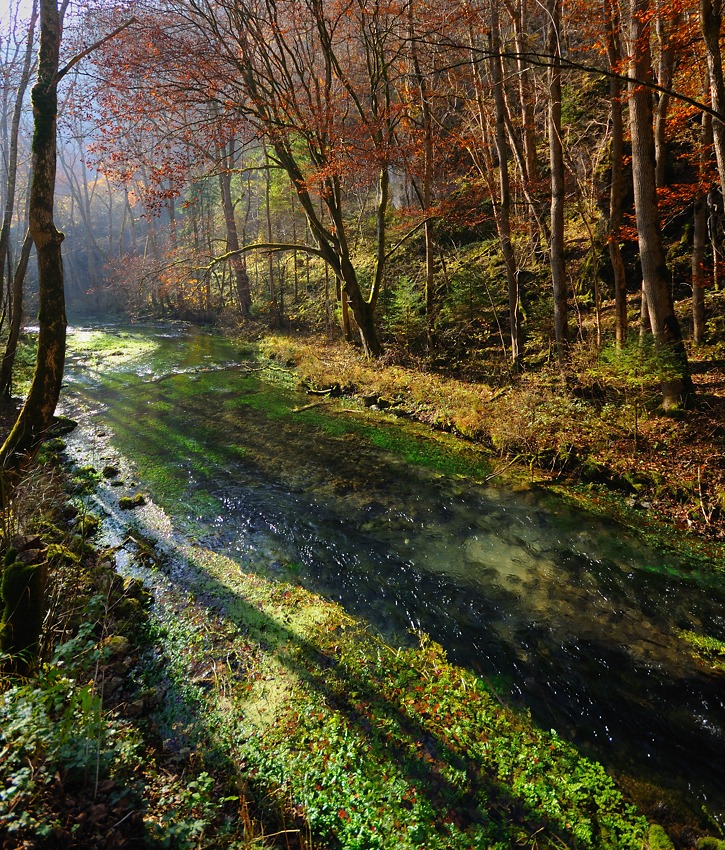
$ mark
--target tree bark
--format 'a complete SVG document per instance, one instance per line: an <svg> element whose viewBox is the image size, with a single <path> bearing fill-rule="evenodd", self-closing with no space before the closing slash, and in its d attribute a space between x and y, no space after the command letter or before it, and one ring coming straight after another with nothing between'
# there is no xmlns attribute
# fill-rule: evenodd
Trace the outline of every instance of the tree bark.
<svg viewBox="0 0 725 850"><path fill-rule="evenodd" d="M561 99L560 0L547 0L547 50L551 58L548 79L549 96L548 113L548 124L551 179L551 205L550 262L552 278L554 306L554 322L557 358L560 370L564 370L568 340L567 291L564 263L564 216L565 186L563 149L561 135Z"/></svg>
<svg viewBox="0 0 725 850"><path fill-rule="evenodd" d="M701 190L695 200L693 222L693 240L691 264L692 288L693 341L697 346L705 342L705 308L704 304L705 272L704 264L707 240L708 196L708 189L703 179L707 168L713 136L711 116L703 112L701 122L699 166L701 182Z"/></svg>
<svg viewBox="0 0 725 850"><path fill-rule="evenodd" d="M32 91L34 126L32 149L32 177L29 208L29 228L37 251L39 283L39 331L36 367L27 398L14 426L0 450L0 468L3 474L3 502L8 501L27 463L33 459L49 429L59 396L65 356L66 321L61 246L63 235L56 229L53 216L56 167L57 80L61 34L61 19L56 0L40 0L40 41L37 80Z"/></svg>
<svg viewBox="0 0 725 850"><path fill-rule="evenodd" d="M626 274L620 246L622 218L622 202L624 183L624 125L622 103L622 82L612 75L609 79L610 112L612 125L610 195L607 228L607 237L608 249L614 280L615 312L615 340L618 348L624 344L628 331L627 306L627 285ZM621 50L619 38L620 21L616 0L604 0L604 9L608 58L610 70L620 72Z"/></svg>
<svg viewBox="0 0 725 850"><path fill-rule="evenodd" d="M422 71L418 54L418 44L415 34L413 8L412 2L409 7L409 31L411 59L420 97L421 119L424 139L422 189L419 195L424 216L428 216L432 200L432 182L434 159L433 140L433 122L427 77ZM426 334L429 348L434 348L434 325L438 309L434 265L433 222L428 220L424 223L424 241L426 274L425 281Z"/></svg>
<svg viewBox="0 0 725 850"><path fill-rule="evenodd" d="M496 147L499 169L500 202L496 218L506 272L510 327L511 359L515 368L522 366L523 347L517 266L511 239L510 210L511 202L510 181L508 163L509 150L506 140L505 105L503 89L503 77L500 53L500 28L497 3L492 3L491 9L490 52L490 69L493 88L496 119Z"/></svg>
<svg viewBox="0 0 725 850"><path fill-rule="evenodd" d="M18 151L18 142L20 122L24 98L31 75L31 67L35 27L37 20L37 0L34 0L27 36L27 41L21 74L16 92L9 136L7 167L7 176L5 190L5 206L2 224L0 231L0 279L2 281L8 253L16 190Z"/></svg>
<svg viewBox="0 0 725 850"><path fill-rule="evenodd" d="M663 407L670 408L685 404L693 389L679 324L675 315L661 233L656 189L655 152L651 93L647 88L636 83L629 83L629 109L632 144L632 161L634 196L639 249L643 280L643 295L647 305L651 330L659 349L671 352L677 374L673 378L663 381ZM649 0L631 0L631 41L630 78L647 81L651 74Z"/></svg>
<svg viewBox="0 0 725 850"><path fill-rule="evenodd" d="M664 88L669 89L672 85L676 59L676 52L671 36L680 23L681 15L676 13L672 22L669 33L661 8L657 8L656 29L659 46L659 56L657 76L657 83ZM665 91L658 93L655 115L655 141L656 183L657 187L663 187L665 183L665 174L667 151L666 128L667 113L670 97Z"/></svg>
<svg viewBox="0 0 725 850"><path fill-rule="evenodd" d="M24 282L33 243L29 230L25 237L13 279L12 292L12 313L7 341L0 371L0 397L10 400L12 392L12 382L15 357L22 327Z"/></svg>
<svg viewBox="0 0 725 850"><path fill-rule="evenodd" d="M713 137L722 197L725 198L725 123L725 79L723 73L720 39L722 26L722 0L700 0L700 22L706 49L707 64L710 81L711 101L712 108L721 116L721 120L714 120L713 125Z"/></svg>
<svg viewBox="0 0 725 850"><path fill-rule="evenodd" d="M227 253L240 250L239 240L231 192L231 158L228 152L224 148L222 162L223 168L219 175L219 181L226 231ZM243 317L250 318L251 298L249 280L244 261L240 255L236 254L231 259L231 263L234 274L237 294L241 312Z"/></svg>

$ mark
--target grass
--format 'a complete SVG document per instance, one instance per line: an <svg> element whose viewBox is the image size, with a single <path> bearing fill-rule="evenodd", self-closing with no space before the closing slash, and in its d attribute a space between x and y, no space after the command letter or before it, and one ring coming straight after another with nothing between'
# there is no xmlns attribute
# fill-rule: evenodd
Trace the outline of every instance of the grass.
<svg viewBox="0 0 725 850"><path fill-rule="evenodd" d="M451 431L487 448L505 464L517 458L518 472L541 484L580 485L578 500L585 500L584 489L590 488L592 500L600 501L600 486L608 490L615 513L625 513L630 501L650 525L691 532L708 546L716 562L725 558L725 469L718 459L725 453L720 424L725 413L717 345L690 351L700 404L695 410L664 415L657 408L659 386L649 360L648 372L629 376L639 361L633 354L625 363L606 357L586 343L573 344L566 389L554 368L545 365L520 375L500 387L460 380L431 371L425 359L403 358L404 362L366 360L353 348L321 339L311 340L269 334L259 345L266 356L295 365L302 386L317 388L340 387L347 396L381 398L435 429Z"/></svg>
<svg viewBox="0 0 725 850"><path fill-rule="evenodd" d="M502 708L477 677L449 663L440 647L421 635L418 648L398 649L388 646L338 606L297 587L242 573L224 557L187 546L186 553L199 575L192 582L196 613L164 618L159 635L167 649L171 674L194 714L205 717L219 748L244 770L256 793L288 801L323 846L351 848L502 848L536 841L539 846L638 848L645 844L650 826L624 799L601 767L587 760L553 734L537 731L526 717ZM199 601L213 594L217 613L202 629ZM188 673L201 665L215 671L211 680L197 679Z"/></svg>

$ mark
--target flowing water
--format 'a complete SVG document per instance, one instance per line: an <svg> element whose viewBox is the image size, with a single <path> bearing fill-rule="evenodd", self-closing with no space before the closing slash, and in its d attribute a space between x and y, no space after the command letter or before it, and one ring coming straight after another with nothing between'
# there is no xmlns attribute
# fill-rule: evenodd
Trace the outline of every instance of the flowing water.
<svg viewBox="0 0 725 850"><path fill-rule="evenodd" d="M333 402L325 403L266 379L258 364L245 360L226 340L200 329L74 330L67 374L66 408L72 414L84 409L87 426L76 439L89 444L98 433L133 463L138 484L170 516L177 535L234 558L242 569L293 581L337 600L397 642L412 641L411 631L423 630L447 649L450 658L485 677L503 701L528 707L535 721L567 738L612 769L681 790L722 822L725 811L725 677L692 658L681 629L725 640L725 581L712 570L647 546L639 536L621 527L573 510L538 490L513 491L484 481L488 470L484 456L444 435L433 435L416 425Z"/></svg>

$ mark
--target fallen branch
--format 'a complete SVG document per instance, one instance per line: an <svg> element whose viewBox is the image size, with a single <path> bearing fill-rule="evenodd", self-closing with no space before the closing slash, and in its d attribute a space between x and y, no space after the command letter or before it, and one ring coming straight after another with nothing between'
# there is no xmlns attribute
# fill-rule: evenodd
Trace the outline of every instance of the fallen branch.
<svg viewBox="0 0 725 850"><path fill-rule="evenodd" d="M305 411L316 407L325 405L330 403L329 398L324 400L318 401L310 403L301 407L291 409L291 413L297 413Z"/></svg>

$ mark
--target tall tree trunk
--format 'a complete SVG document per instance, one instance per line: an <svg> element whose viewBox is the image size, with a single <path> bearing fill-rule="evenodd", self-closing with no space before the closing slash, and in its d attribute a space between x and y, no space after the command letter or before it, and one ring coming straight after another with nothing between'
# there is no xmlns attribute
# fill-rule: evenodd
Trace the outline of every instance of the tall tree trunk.
<svg viewBox="0 0 725 850"><path fill-rule="evenodd" d="M671 89L676 59L676 51L671 36L676 30L681 20L681 14L675 13L669 32L661 7L661 0L657 1L656 29L659 46L659 57L657 73L657 83L665 89ZM666 120L670 97L666 91L658 92L655 116L655 131L656 184L658 188L665 186L665 173L667 152L666 131Z"/></svg>
<svg viewBox="0 0 725 850"><path fill-rule="evenodd" d="M692 286L693 339L696 346L705 342L705 309L704 305L705 271L704 265L707 240L708 196L708 188L704 180L707 169L713 137L712 126L712 116L703 112L701 120L699 166L701 190L695 200L693 222L693 240L691 264Z"/></svg>
<svg viewBox="0 0 725 850"><path fill-rule="evenodd" d="M37 0L34 0L27 36L27 41L20 78L16 92L12 118L9 130L6 183L5 188L5 205L2 223L0 230L0 280L2 280L8 255L16 189L19 129L24 98L31 75L31 68L35 27L37 20Z"/></svg>
<svg viewBox="0 0 725 850"><path fill-rule="evenodd" d="M423 167L422 190L419 194L424 216L428 216L432 200L433 150L433 122L430 102L428 80L421 68L418 53L418 42L415 36L413 6L412 2L409 7L409 35L412 63L420 97L420 105L424 144L423 151ZM434 261L435 252L433 240L433 222L426 220L424 225L425 277L426 330L429 349L433 348L435 343L433 330L438 307L435 284Z"/></svg>
<svg viewBox="0 0 725 850"><path fill-rule="evenodd" d="M266 190L265 194L266 232L268 242L272 242L271 194L271 168L268 150L265 143L264 151L265 157L265 184ZM275 291L273 254L269 252L268 257L269 295L272 310L277 314L277 307Z"/></svg>
<svg viewBox="0 0 725 850"><path fill-rule="evenodd" d="M238 252L240 247L231 191L231 148L232 144L230 141L230 150L223 149L222 170L219 175L219 181L226 231L226 252ZM248 276L243 259L238 253L231 258L231 265L234 273L237 295L242 315L246 318L250 317L251 297Z"/></svg>
<svg viewBox="0 0 725 850"><path fill-rule="evenodd" d="M13 277L12 294L12 313L8 337L0 370L0 397L10 400L12 391L12 382L15 357L22 327L24 282L33 243L31 234L28 230L25 237L16 269Z"/></svg>
<svg viewBox="0 0 725 850"><path fill-rule="evenodd" d="M511 200L508 160L509 153L506 141L505 107L501 59L500 28L497 3L492 3L491 8L490 53L490 69L493 88L496 119L496 147L499 169L500 202L496 218L506 272L509 312L512 363L517 368L521 367L523 357L521 320L517 266L511 239L510 212Z"/></svg>
<svg viewBox="0 0 725 850"><path fill-rule="evenodd" d="M56 171L57 80L62 25L56 0L40 0L40 42L37 80L32 91L34 126L32 149L32 177L29 208L29 229L36 247L39 281L39 329L36 367L28 395L14 426L0 450L0 467L3 473L3 502L9 498L27 463L34 458L51 424L61 388L65 354L66 326L65 302L61 248L63 236L55 226L53 214Z"/></svg>
<svg viewBox="0 0 725 850"><path fill-rule="evenodd" d="M700 0L700 22L706 48L707 64L710 81L711 99L711 106L722 118L713 122L713 137L722 197L725 199L725 123L725 80L723 72L720 42L722 23L722 0Z"/></svg>
<svg viewBox="0 0 725 850"><path fill-rule="evenodd" d="M560 0L547 0L547 51L552 58L548 76L549 101L548 108L548 123L551 181L551 213L550 258L554 304L554 321L557 357L559 368L563 373L568 337L567 292L564 263L564 212L565 192L564 163L561 133L561 91Z"/></svg>
<svg viewBox="0 0 725 850"><path fill-rule="evenodd" d="M611 159L611 174L609 208L607 227L607 243L614 280L615 312L615 338L617 347L621 347L626 339L628 331L627 306L627 284L625 268L620 246L622 218L622 202L624 183L624 125L622 103L622 82L616 77L612 75L609 79L610 111L612 124ZM617 0L604 0L604 10L608 59L610 70L616 73L620 72L621 50L619 36L620 23Z"/></svg>
<svg viewBox="0 0 725 850"><path fill-rule="evenodd" d="M684 404L693 389L679 324L675 315L661 234L656 189L655 166L655 151L651 94L647 87L634 83L629 83L629 109L632 144L632 161L634 196L639 249L643 280L643 296L646 300L651 330L660 349L671 352L676 365L677 376L663 381L663 407L670 408ZM648 80L651 74L649 0L631 0L631 42L630 77L637 80Z"/></svg>

